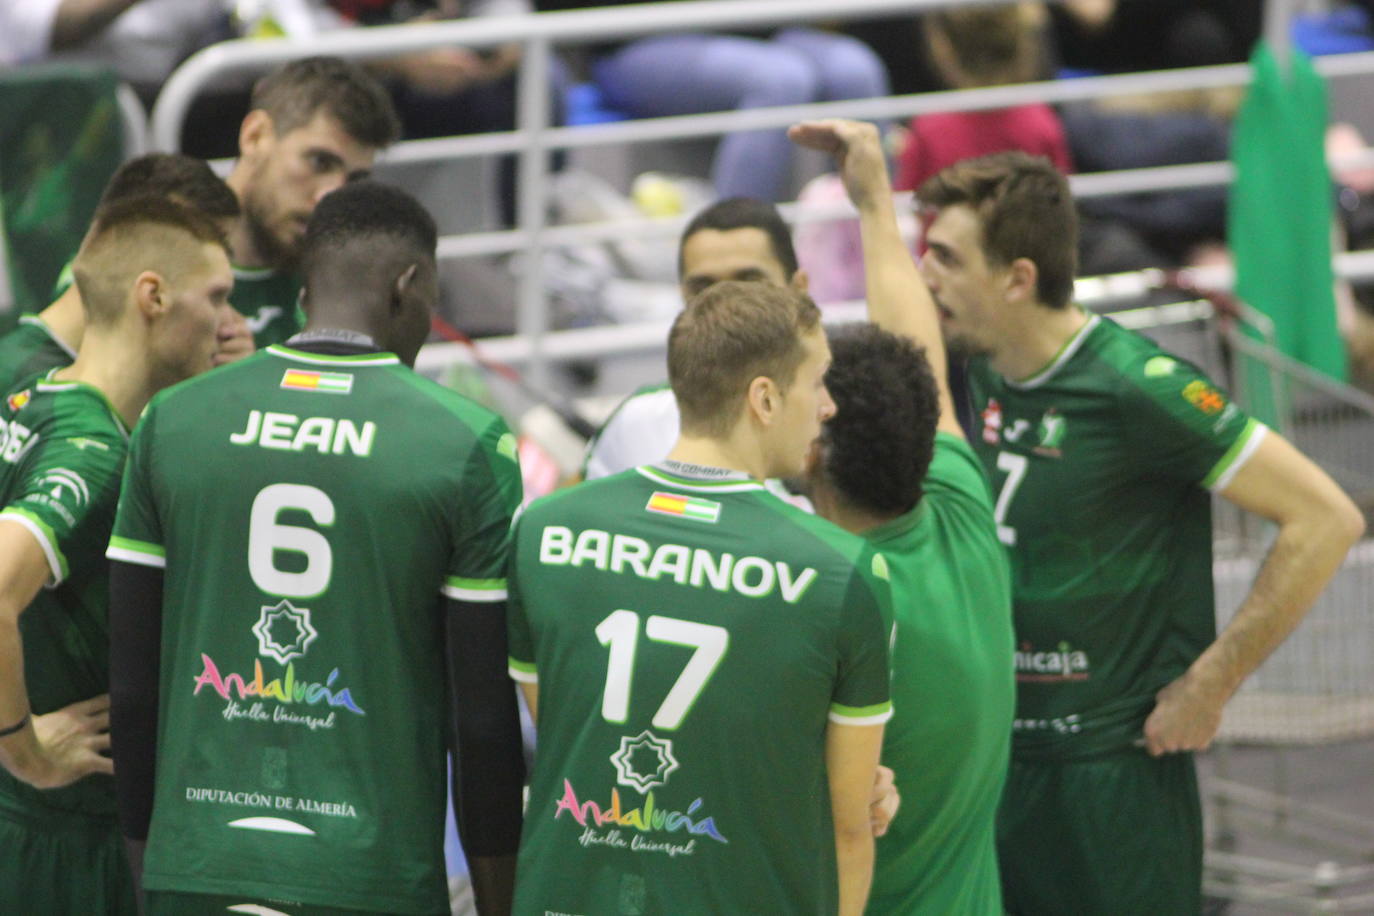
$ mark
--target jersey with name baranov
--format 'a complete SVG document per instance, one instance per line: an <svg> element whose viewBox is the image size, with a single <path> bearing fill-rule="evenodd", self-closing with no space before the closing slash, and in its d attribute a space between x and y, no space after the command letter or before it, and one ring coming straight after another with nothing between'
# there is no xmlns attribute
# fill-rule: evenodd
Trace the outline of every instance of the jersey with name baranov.
<svg viewBox="0 0 1374 916"><path fill-rule="evenodd" d="M1017 757L1054 759L1130 747L1139 737L1157 691L1182 673L1215 636L1210 491L1224 490L1260 443L1267 429L1249 417L1195 367L1108 319L1092 316L1049 366L1025 382L1009 382L977 358L969 366L975 421L974 444L993 483L998 534L1011 554L1018 698L1013 749Z"/></svg>
<svg viewBox="0 0 1374 916"><path fill-rule="evenodd" d="M892 651L894 717L885 730L881 762L893 769L902 798L901 810L877 845L874 880L866 911L872 916L999 916L1003 912L995 845L996 813L1007 771L1015 700L1011 599L1007 557L996 536L988 482L971 447L959 437L939 432L920 504L912 511L863 534L888 562L897 632Z"/></svg>
<svg viewBox="0 0 1374 916"><path fill-rule="evenodd" d="M20 616L25 682L33 715L42 715L109 691L108 566L103 554L113 521L128 441L127 428L101 392L87 385L47 378L10 393L0 405L0 519L22 525L37 539L48 561L51 579ZM66 788L37 790L0 768L0 805L29 809L36 818L53 809L114 817L114 782L105 775L91 775Z"/></svg>
<svg viewBox="0 0 1374 916"><path fill-rule="evenodd" d="M888 656L890 609L885 562L863 540L788 505L748 478L700 479L656 467L643 467L554 494L530 506L517 526L512 556L510 642L512 677L539 684L538 744L518 866L517 913L833 913L837 902L834 837L823 757L827 722L879 725L890 715Z"/></svg>
<svg viewBox="0 0 1374 916"><path fill-rule="evenodd" d="M20 384L51 369L71 364L77 356L67 344L60 340L38 315L26 314L20 317L17 327L0 337L0 393L7 393Z"/></svg>
<svg viewBox="0 0 1374 916"><path fill-rule="evenodd" d="M212 894L235 893L321 905L409 913L441 913L447 904L443 846L447 708L443 651L443 594L466 601L502 601L510 521L521 496L515 440L498 415L415 374L390 353L328 357L275 346L168 391L154 400L137 428L109 556L165 569L158 765L143 883L150 889Z"/></svg>

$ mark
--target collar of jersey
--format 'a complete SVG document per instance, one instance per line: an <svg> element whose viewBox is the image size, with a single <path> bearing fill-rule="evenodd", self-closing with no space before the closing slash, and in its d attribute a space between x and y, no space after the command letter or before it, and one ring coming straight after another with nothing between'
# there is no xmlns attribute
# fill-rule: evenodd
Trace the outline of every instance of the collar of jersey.
<svg viewBox="0 0 1374 916"><path fill-rule="evenodd" d="M311 353L287 347L280 344L272 344L265 349L269 354L294 361L320 365L339 365L362 366L399 365L401 361L395 354L384 352L337 356Z"/></svg>
<svg viewBox="0 0 1374 916"><path fill-rule="evenodd" d="M641 475L654 482L677 489L716 494L765 490L763 484L754 480L735 480L715 481L683 477L655 466L645 465L634 469Z"/></svg>
<svg viewBox="0 0 1374 916"><path fill-rule="evenodd" d="M239 265L231 264L231 269L236 279L255 280L259 280L266 279L280 273L276 268L268 267L248 267Z"/></svg>
<svg viewBox="0 0 1374 916"><path fill-rule="evenodd" d="M925 510L924 496L920 502L908 512L880 524L862 533L863 538L873 544L883 541L906 535L917 526Z"/></svg>
<svg viewBox="0 0 1374 916"><path fill-rule="evenodd" d="M1061 348L1048 365L1031 376L1021 381L1005 380L1009 386L1021 390L1033 389L1050 380L1063 365L1067 363L1080 348L1090 333L1102 321L1098 314L1090 314L1089 319Z"/></svg>
<svg viewBox="0 0 1374 916"><path fill-rule="evenodd" d="M130 430L123 419L102 391L88 383L77 381L53 381L52 377L61 367L55 367L47 372L35 385L35 390L39 392L50 393L73 391L83 391L92 395L100 401L116 424L117 428L126 440L130 437Z"/></svg>
<svg viewBox="0 0 1374 916"><path fill-rule="evenodd" d="M52 330L40 316L36 314L20 315L19 324L23 324L35 326L41 330L70 357L75 360L76 352Z"/></svg>

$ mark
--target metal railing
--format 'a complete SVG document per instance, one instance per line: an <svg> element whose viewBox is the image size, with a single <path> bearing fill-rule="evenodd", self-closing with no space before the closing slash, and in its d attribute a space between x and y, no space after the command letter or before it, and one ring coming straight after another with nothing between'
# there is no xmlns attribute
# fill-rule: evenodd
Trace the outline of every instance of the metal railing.
<svg viewBox="0 0 1374 916"><path fill-rule="evenodd" d="M515 17L499 17L342 31L311 37L308 53L371 59L453 44L476 48L516 42L523 46L516 131L400 144L388 159L395 162L447 159L506 153L520 154L518 230L444 238L440 248L442 257L524 250L535 263L545 248L587 240L587 227L549 228L546 204L549 178L547 156L550 150L653 142L786 126L799 120L838 116L888 120L941 111L990 109L1035 102L1068 102L1119 94L1244 85L1250 77L1247 65L1232 65L862 100L651 119L602 125L554 128L549 125L549 69L554 45L580 45L681 30L727 30L838 18L855 20L895 13L916 13L958 4L960 0L849 0L839 9L832 0L710 0L699 2L593 9ZM288 40L266 41L243 40L211 45L184 62L166 83L152 114L152 145L158 149L176 149L183 120L196 93L213 80L228 74L260 71L302 56L303 45ZM1086 196L1226 183L1230 177L1228 163L1196 165L1076 177L1074 193ZM548 328L547 295L539 271L525 270L520 273L516 327L532 346L531 374L536 382L546 382L547 366L541 351ZM1327 76L1374 72L1374 53L1322 58L1317 67ZM1291 9L1290 0L1270 0L1273 8ZM992 0L962 0L971 6ZM624 225L617 232L636 231Z"/></svg>

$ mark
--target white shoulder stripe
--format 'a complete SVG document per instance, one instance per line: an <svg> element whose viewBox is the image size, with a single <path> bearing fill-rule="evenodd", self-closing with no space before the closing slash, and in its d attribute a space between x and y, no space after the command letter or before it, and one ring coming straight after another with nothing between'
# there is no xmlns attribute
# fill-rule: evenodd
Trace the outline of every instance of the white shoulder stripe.
<svg viewBox="0 0 1374 916"><path fill-rule="evenodd" d="M537 673L519 670L513 666L508 666L508 673L512 680L520 683L533 684L538 684L538 677Z"/></svg>
<svg viewBox="0 0 1374 916"><path fill-rule="evenodd" d="M109 559L160 569L166 569L166 558L155 554L137 551L122 547L109 546L105 555Z"/></svg>
<svg viewBox="0 0 1374 916"><path fill-rule="evenodd" d="M1256 423L1250 433L1248 440L1226 469L1211 485L1208 489L1212 492L1219 493L1230 485L1238 473L1253 455L1268 432L1268 427L1260 423Z"/></svg>
<svg viewBox="0 0 1374 916"><path fill-rule="evenodd" d="M64 579L61 557L56 546L50 542L47 532L31 519L17 512L0 513L0 519L15 522L26 528L35 538L43 552L48 563L51 574L47 587L54 588L62 583Z"/></svg>
<svg viewBox="0 0 1374 916"><path fill-rule="evenodd" d="M508 596L507 589L471 589L448 585L444 585L441 590L443 595L454 600L483 603L492 603L506 600Z"/></svg>
<svg viewBox="0 0 1374 916"><path fill-rule="evenodd" d="M884 724L890 720L893 714L893 709L889 708L885 712L875 715L859 717L852 717L841 715L832 711L827 715L830 721L838 724L856 726L863 726Z"/></svg>

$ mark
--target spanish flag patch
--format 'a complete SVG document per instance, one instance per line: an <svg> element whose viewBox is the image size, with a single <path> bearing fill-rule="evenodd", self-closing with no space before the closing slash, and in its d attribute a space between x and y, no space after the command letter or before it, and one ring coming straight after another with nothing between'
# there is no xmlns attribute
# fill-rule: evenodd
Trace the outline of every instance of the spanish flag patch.
<svg viewBox="0 0 1374 916"><path fill-rule="evenodd" d="M710 500L657 491L653 493L646 506L647 511L688 518L709 523L716 523L720 517L721 504Z"/></svg>
<svg viewBox="0 0 1374 916"><path fill-rule="evenodd" d="M353 375L349 373L325 372L296 369L287 369L279 387L286 389L293 389L342 394L350 394L353 384Z"/></svg>

